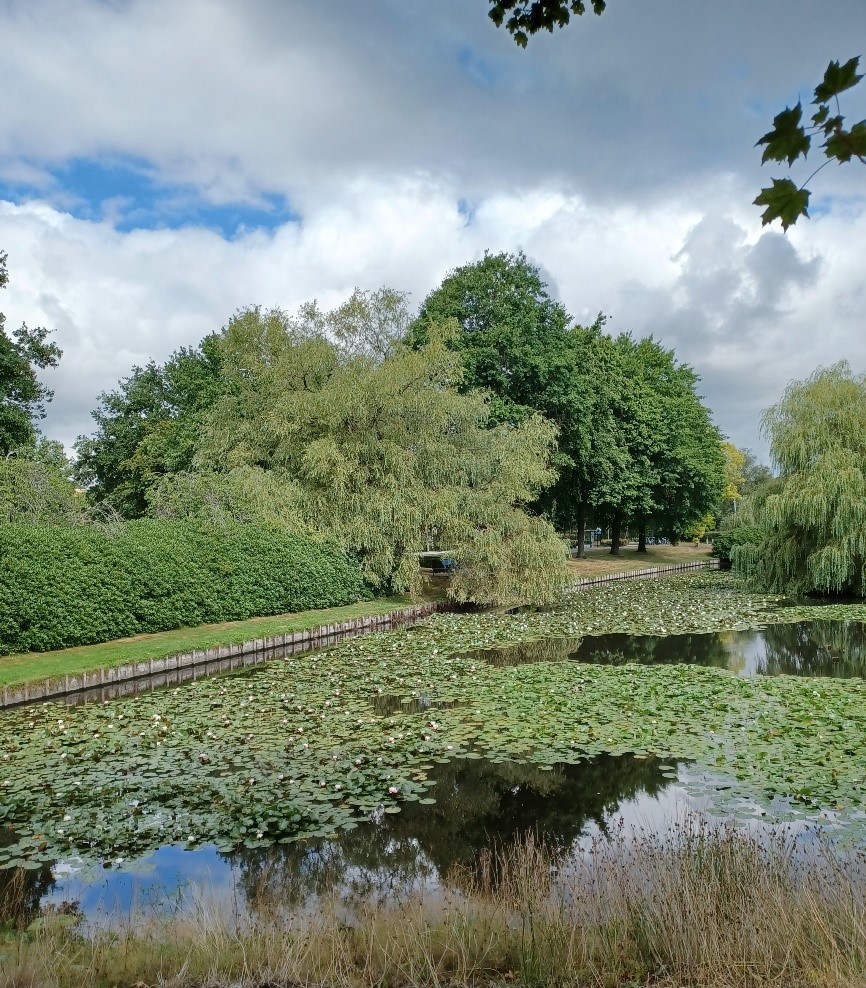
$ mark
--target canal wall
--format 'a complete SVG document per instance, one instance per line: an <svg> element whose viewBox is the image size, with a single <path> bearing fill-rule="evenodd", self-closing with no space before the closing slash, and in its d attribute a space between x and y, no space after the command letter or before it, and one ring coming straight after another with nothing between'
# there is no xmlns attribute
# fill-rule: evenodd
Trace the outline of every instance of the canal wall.
<svg viewBox="0 0 866 988"><path fill-rule="evenodd" d="M406 607L389 613L358 618L230 645L221 645L162 658L152 659L52 678L33 683L3 687L0 708L12 707L33 702L72 697L78 702L115 698L167 685L171 685L331 645L350 637L412 624L443 608L442 604L428 603Z"/></svg>

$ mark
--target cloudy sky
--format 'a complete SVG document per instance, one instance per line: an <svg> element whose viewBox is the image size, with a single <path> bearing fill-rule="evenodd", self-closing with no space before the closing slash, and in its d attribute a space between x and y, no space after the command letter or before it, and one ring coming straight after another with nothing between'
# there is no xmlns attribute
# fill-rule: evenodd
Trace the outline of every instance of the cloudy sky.
<svg viewBox="0 0 866 988"><path fill-rule="evenodd" d="M415 306L454 268L492 251L525 251L576 320L588 322L604 311L612 332L650 333L695 367L718 426L735 442L763 454L758 415L791 381L842 358L866 372L866 168L831 165L813 180L812 218L789 231L761 229L755 194L785 170L761 164L755 144L781 108L810 97L830 59L845 60L866 50L865 0L724 0L611 0L603 17L585 16L557 34L534 37L525 52L487 19L488 0L16 0L0 0L0 249L9 253L10 286L0 301L10 330L23 322L54 327L64 360L45 378L57 392L43 431L69 445L90 427L97 394L140 365L221 328L237 308L252 303L293 309L313 297L329 308L358 288L389 286L408 291ZM866 117L866 82L841 100L849 122ZM803 182L813 168L800 166L791 176Z"/></svg>

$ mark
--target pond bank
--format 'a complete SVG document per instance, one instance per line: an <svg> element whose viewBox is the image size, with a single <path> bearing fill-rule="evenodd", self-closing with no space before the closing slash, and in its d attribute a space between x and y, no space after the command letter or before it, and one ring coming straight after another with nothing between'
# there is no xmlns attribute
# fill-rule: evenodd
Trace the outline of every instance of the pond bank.
<svg viewBox="0 0 866 988"><path fill-rule="evenodd" d="M119 664L2 687L0 709L72 695L97 691L102 694L92 699L107 699L139 692L134 685L141 682L144 688L183 682L216 672L257 664L267 660L334 644L347 638L415 623L448 606L444 603L435 602L412 605L378 614L366 615L304 629L289 631L238 643L222 644L169 656Z"/></svg>
<svg viewBox="0 0 866 988"><path fill-rule="evenodd" d="M162 915L130 914L120 933L87 929L72 902L33 916L7 917L9 932L0 938L0 976L6 984L69 988L82 984L103 988L117 984L171 985L175 988L294 988L298 985L387 986L533 986L664 986L668 988L754 988L759 985L861 988L866 984L866 863L861 853L837 860L818 839L811 854L798 853L793 838L782 833L768 839L686 818L663 838L598 834L565 872L557 868L558 848L536 837L482 851L474 867L453 869L441 884L425 885L383 899L359 887L346 896L322 895L313 913L292 901L292 874L282 887L269 882L267 872L241 872L236 880L249 888L249 912L237 910L236 896L187 890L190 903Z"/></svg>

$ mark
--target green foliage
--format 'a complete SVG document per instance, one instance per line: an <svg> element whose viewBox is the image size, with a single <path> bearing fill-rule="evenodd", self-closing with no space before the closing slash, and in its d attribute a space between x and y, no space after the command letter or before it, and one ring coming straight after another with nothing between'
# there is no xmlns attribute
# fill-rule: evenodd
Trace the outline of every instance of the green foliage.
<svg viewBox="0 0 866 988"><path fill-rule="evenodd" d="M780 402L765 413L764 428L770 439L771 455L781 474L780 489L767 495L756 513L758 522L766 532L766 539L760 550L746 546L734 554L735 564L742 567L760 586L791 592L850 593L866 596L866 377L853 374L845 362L817 371L807 381L791 383Z"/></svg>
<svg viewBox="0 0 866 988"><path fill-rule="evenodd" d="M765 537L765 531L758 526L748 525L716 533L713 539L713 546L712 555L719 558L724 568L730 567L732 560L732 551L736 546L749 545L757 547L761 545Z"/></svg>
<svg viewBox="0 0 866 988"><path fill-rule="evenodd" d="M70 466L59 444L43 439L39 440L34 448L18 450L15 454L0 458L0 523L45 524L76 524L86 520L85 506L82 497L76 490L69 475Z"/></svg>
<svg viewBox="0 0 866 988"><path fill-rule="evenodd" d="M43 328L30 329L25 325L14 331L11 338L6 334L4 314L0 311L0 455L8 455L11 451L32 446L37 436L34 420L44 417L46 404L54 393L37 379L36 370L56 366L62 354L57 345L48 341L49 331ZM7 255L0 251L0 290L8 284Z"/></svg>
<svg viewBox="0 0 866 988"><path fill-rule="evenodd" d="M572 15L581 16L586 12L587 4L582 0L489 0L490 8L488 15L496 26L502 26L503 22L519 46L526 48L529 35L534 34L541 30L553 31L555 27L562 28L568 24ZM591 0L592 10L598 15L604 12L607 0Z"/></svg>
<svg viewBox="0 0 866 988"><path fill-rule="evenodd" d="M535 415L507 427L492 423L488 404L480 393L459 394L453 387L462 377L460 359L445 345L449 331L430 325L427 342L413 350L390 341L385 349L358 345L372 327L381 340L381 325L354 327L348 352L317 331L318 322L289 317L284 312L249 309L237 314L221 336L222 392L210 415L198 460L200 468L220 475L247 509L274 520L276 513L329 536L358 558L370 583L397 591L417 589L421 577L416 553L431 548L447 548L464 567L451 589L462 599L506 602L551 600L566 578L564 555L553 530L542 522L530 522L521 510L554 476L548 465L555 431ZM401 324L405 300L391 292L389 324Z"/></svg>
<svg viewBox="0 0 866 988"><path fill-rule="evenodd" d="M572 409L572 375L574 366L569 327L570 317L562 305L551 298L537 268L521 253L517 255L485 253L483 259L450 272L440 285L427 296L409 330L408 344L417 347L429 340L429 328L455 320L461 330L447 338L447 345L461 355L462 373L460 385L463 391L483 389L491 394L491 416L494 421L517 424L537 411L562 428Z"/></svg>
<svg viewBox="0 0 866 988"><path fill-rule="evenodd" d="M864 76L857 72L860 57L855 57L842 64L838 60L829 64L822 82L815 88L813 104L818 107L807 127L802 120L802 104L786 109L775 116L773 129L759 139L756 146L764 146L762 161L786 161L790 167L798 158L808 156L813 137L824 137L823 151L827 160L810 177L831 161L846 163L855 158L866 165L866 119L846 130L844 117L839 110L839 95L857 85ZM772 186L762 189L754 204L765 207L762 218L764 226L778 218L785 230L802 216L808 217L809 190L804 185L799 187L789 178L773 180ZM836 112L831 111L831 102Z"/></svg>
<svg viewBox="0 0 866 988"><path fill-rule="evenodd" d="M126 518L142 517L148 511L148 492L162 477L189 469L198 444L204 416L216 398L219 385L219 352L213 336L205 338L198 348L180 348L161 367L152 361L143 368L135 366L130 376L121 381L118 389L99 395L100 406L92 413L98 427L93 437L78 437L76 475L95 503L107 506Z"/></svg>
<svg viewBox="0 0 866 988"><path fill-rule="evenodd" d="M359 570L337 548L277 529L245 525L209 527L188 522L143 520L106 526L63 527L0 525L0 652L45 650L98 642L136 634L354 602L368 595Z"/></svg>
<svg viewBox="0 0 866 988"><path fill-rule="evenodd" d="M554 423L558 431L558 448L554 464L559 473L558 481L544 490L534 506L564 527L583 530L589 510L624 525L630 518L644 524L652 520L674 535L715 506L723 483L720 438L696 392L697 375L651 339L636 341L626 335L614 340L602 332L603 315L590 327L573 326L565 309L551 298L537 268L522 255L486 254L481 261L456 269L428 296L410 330L409 342L418 347L427 337L427 326L455 319L460 331L445 342L461 356L463 390L481 388L491 393L492 414L498 421L518 423L535 411Z"/></svg>

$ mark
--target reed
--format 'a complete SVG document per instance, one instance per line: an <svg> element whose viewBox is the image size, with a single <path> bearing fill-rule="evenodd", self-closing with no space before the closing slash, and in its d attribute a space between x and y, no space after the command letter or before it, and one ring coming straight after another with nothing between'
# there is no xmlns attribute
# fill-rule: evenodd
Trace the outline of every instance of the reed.
<svg viewBox="0 0 866 988"><path fill-rule="evenodd" d="M168 988L268 988L304 985L404 988L411 986L664 986L668 988L756 988L770 985L797 988L866 988L866 851L838 851L821 837L780 833L769 837L686 818L662 834L621 832L597 836L566 859L536 836L483 852L473 867L454 870L439 883L386 898L337 891L309 907L287 907L266 887L249 900L213 901L204 890L192 891L181 909L170 915L131 916L100 933L70 921L70 908L51 911L15 930L9 918L0 950L0 984L22 988L55 988L159 985Z"/></svg>

